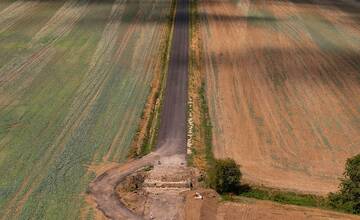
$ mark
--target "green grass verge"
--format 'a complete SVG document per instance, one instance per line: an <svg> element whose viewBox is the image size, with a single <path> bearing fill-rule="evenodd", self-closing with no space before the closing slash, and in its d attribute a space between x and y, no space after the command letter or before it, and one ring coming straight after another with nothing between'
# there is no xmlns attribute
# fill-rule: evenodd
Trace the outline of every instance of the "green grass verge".
<svg viewBox="0 0 360 220"><path fill-rule="evenodd" d="M354 214L344 209L335 208L330 205L328 197L314 195L308 194L303 194L292 192L286 191L282 191L269 188L264 188L250 187L245 190L235 195L233 194L222 194L221 197L223 201L240 202L244 202L244 197L275 202L282 204L293 205L305 207L317 208L327 210L350 214Z"/></svg>
<svg viewBox="0 0 360 220"><path fill-rule="evenodd" d="M198 152L195 148L191 149L192 153L188 158L188 164L191 165L193 157L198 153L205 154L204 156L206 160L207 166L210 167L214 160L214 157L212 153L212 126L210 118L206 95L206 83L204 78L202 78L200 87L196 86L195 90L198 94L200 100L192 100L195 102L199 102L200 110L200 125L195 126L194 130L193 135L200 134L202 134L203 141L205 146L205 152ZM196 35L196 31L199 26L200 19L197 8L198 8L198 0L190 0L190 40L191 44L192 44ZM199 60L197 60L196 53L195 49L202 49L200 48L195 48L191 47L189 54L190 60L189 65L190 75L193 76L195 70L199 70L201 65L201 54ZM188 105L188 112L190 109ZM188 86L191 87L191 85Z"/></svg>
<svg viewBox="0 0 360 220"><path fill-rule="evenodd" d="M280 191L266 188L257 188L253 187L249 188L249 189L239 193L239 194L234 196L229 194L222 195L222 198L227 201L238 201L241 196L244 197L253 198L261 200L267 200L277 202L283 204L288 204L301 206L312 207L330 209L327 202L326 198L319 196L307 194L300 194L293 192Z"/></svg>
<svg viewBox="0 0 360 220"><path fill-rule="evenodd" d="M205 151L205 157L207 161L209 166L210 166L214 163L215 159L212 150L212 126L210 118L208 106L206 96L206 86L205 82L202 82L199 92L201 104L201 126L204 131Z"/></svg>

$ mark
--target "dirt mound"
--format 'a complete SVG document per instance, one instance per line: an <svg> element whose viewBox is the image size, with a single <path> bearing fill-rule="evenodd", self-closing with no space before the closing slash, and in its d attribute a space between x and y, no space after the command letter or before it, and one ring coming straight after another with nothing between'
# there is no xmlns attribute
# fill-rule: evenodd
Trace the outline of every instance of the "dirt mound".
<svg viewBox="0 0 360 220"><path fill-rule="evenodd" d="M144 210L147 197L147 193L142 189L144 181L148 173L143 171L140 171L129 176L117 186L116 191L119 198L122 203L129 209L140 216L144 215Z"/></svg>

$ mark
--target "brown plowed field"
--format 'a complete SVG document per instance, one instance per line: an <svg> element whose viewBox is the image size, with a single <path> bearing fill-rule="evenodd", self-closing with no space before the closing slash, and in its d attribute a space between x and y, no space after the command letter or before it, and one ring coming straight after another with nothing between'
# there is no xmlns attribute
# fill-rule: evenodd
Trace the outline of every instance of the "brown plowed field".
<svg viewBox="0 0 360 220"><path fill-rule="evenodd" d="M244 177L248 182L278 188L320 194L336 190L347 158L360 152L360 2L348 0L339 1L313 0L294 0L218 1L202 0L200 6L201 28L209 105L213 126L213 149L216 157L232 157L241 165Z"/></svg>

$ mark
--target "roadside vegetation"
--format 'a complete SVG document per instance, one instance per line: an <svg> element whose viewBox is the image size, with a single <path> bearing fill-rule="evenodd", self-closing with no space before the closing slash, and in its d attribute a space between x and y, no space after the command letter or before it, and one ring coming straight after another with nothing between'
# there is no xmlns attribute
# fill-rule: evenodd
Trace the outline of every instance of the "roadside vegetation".
<svg viewBox="0 0 360 220"><path fill-rule="evenodd" d="M241 202L242 201L241 197L247 197L262 200L268 200L284 204L288 204L309 207L313 207L355 214L360 214L360 154L347 160L344 176L339 187L339 191L335 193L330 193L327 197L308 194L303 194L278 190L269 188L252 186L241 183L241 175L240 166L236 164L233 159L215 159L207 172L207 185L217 191L225 201Z"/></svg>
<svg viewBox="0 0 360 220"><path fill-rule="evenodd" d="M252 186L242 183L241 179L242 175L240 168L233 159L228 158L226 159L214 159L208 169L206 175L206 185L219 193L225 201L240 202L242 201L241 197L255 198L261 200L268 200L284 204L288 204L302 206L330 209L328 200L324 197L314 195L300 194L293 192L287 192L269 188Z"/></svg>
<svg viewBox="0 0 360 220"><path fill-rule="evenodd" d="M190 55L189 70L189 87L188 85L189 99L188 111L192 116L192 122L191 131L187 131L191 136L191 143L189 147L191 152L188 157L188 164L196 167L204 174L207 169L209 161L213 161L213 156L211 152L211 124L207 106L205 86L205 81L201 64L202 63L199 27L199 18L197 12L197 8L198 0L192 0L190 3L190 46L189 51Z"/></svg>
<svg viewBox="0 0 360 220"><path fill-rule="evenodd" d="M360 214L360 154L354 157L347 160L343 179L341 181L340 188L339 192L335 193L329 193L329 205L333 208L346 211L355 214Z"/></svg>
<svg viewBox="0 0 360 220"><path fill-rule="evenodd" d="M232 201L234 202L241 201L241 197L245 197L257 199L262 200L267 200L284 204L295 205L309 207L313 207L325 209L332 209L328 205L326 198L319 196L307 194L300 194L293 192L282 191L270 188L242 185L237 191L230 193L222 194L222 198L226 201Z"/></svg>
<svg viewBox="0 0 360 220"><path fill-rule="evenodd" d="M228 158L226 159L219 159L215 160L214 165L208 169L207 176L208 174L208 183L210 187L214 189L218 192L222 194L225 193L229 193L238 191L240 186L240 180L242 175L240 171L239 167L233 159Z"/></svg>

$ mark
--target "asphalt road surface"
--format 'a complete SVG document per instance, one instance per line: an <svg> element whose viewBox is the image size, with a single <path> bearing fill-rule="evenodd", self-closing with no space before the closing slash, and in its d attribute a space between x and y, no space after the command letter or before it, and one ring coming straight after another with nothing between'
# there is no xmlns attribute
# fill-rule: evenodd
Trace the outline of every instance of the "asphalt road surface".
<svg viewBox="0 0 360 220"><path fill-rule="evenodd" d="M178 0L177 5L175 19L173 36L170 54L169 66L163 104L163 108L160 117L160 125L158 137L157 148L165 147L169 154L182 153L186 154L186 113L187 95L188 73L188 59L189 37L188 8L188 4L187 0Z"/></svg>

